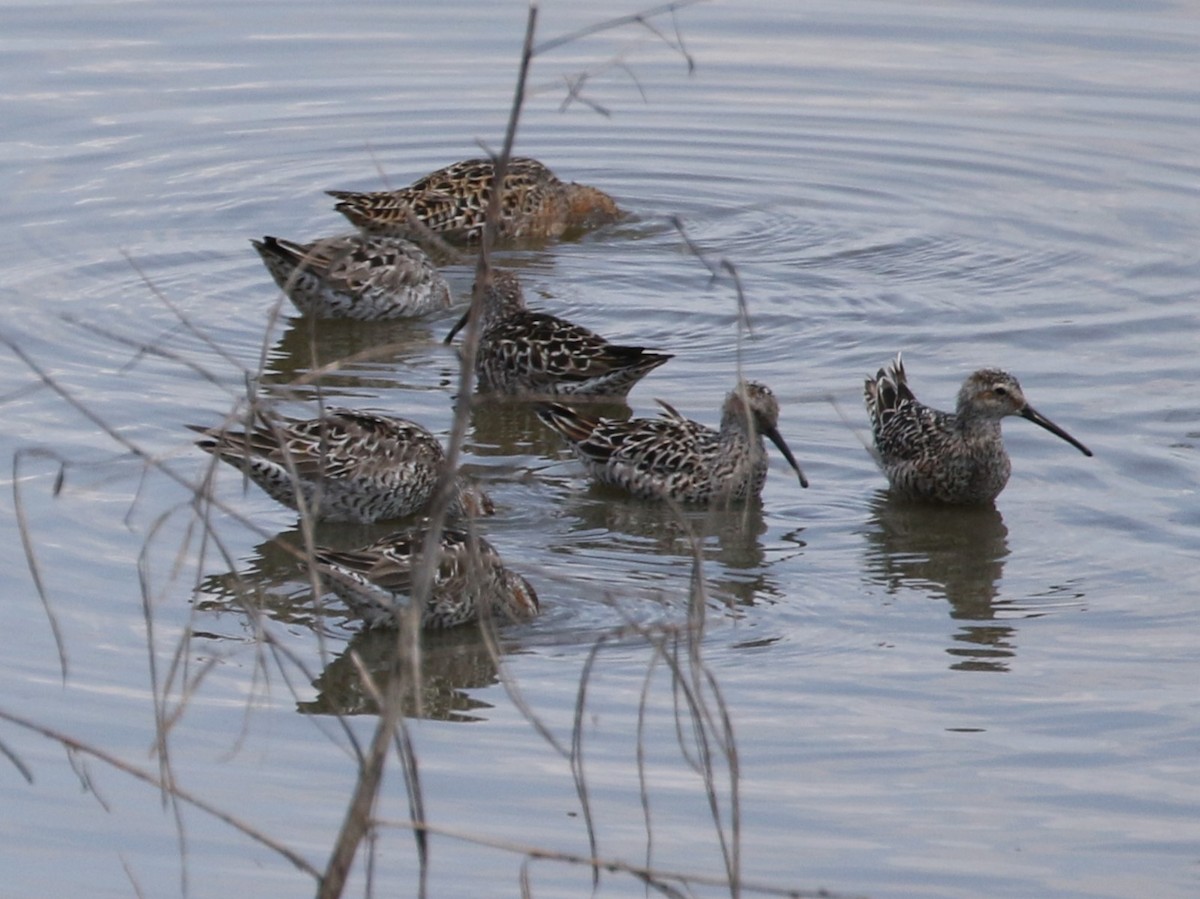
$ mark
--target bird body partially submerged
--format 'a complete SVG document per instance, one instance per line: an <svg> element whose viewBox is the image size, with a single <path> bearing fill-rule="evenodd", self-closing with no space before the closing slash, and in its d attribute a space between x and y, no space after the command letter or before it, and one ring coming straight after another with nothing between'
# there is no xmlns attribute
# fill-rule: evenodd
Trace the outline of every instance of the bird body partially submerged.
<svg viewBox="0 0 1200 899"><path fill-rule="evenodd" d="M365 233L401 235L416 239L428 231L454 243L475 243L481 238L495 174L495 162L487 157L461 161L425 176L400 190L366 192L328 191L338 201L335 208ZM498 220L498 237L503 240L552 240L617 220L621 214L613 198L596 188L562 181L548 168L537 160L516 156L508 160Z"/></svg>
<svg viewBox="0 0 1200 899"><path fill-rule="evenodd" d="M1029 405L1015 376L997 369L980 369L967 378L959 391L954 414L937 410L920 403L909 388L901 356L864 383L864 395L880 464L895 495L903 498L954 504L990 503L1007 485L1012 465L1002 440L1001 419L1014 414L1030 420L1091 456L1089 449Z"/></svg>
<svg viewBox="0 0 1200 899"><path fill-rule="evenodd" d="M672 358L671 354L655 352L639 346L615 345L585 327L550 314L531 311L526 306L522 287L514 272L492 269L482 293L480 338L474 359L479 389L513 395L567 395L623 398L643 376ZM469 309L446 337L448 343L468 321Z"/></svg>
<svg viewBox="0 0 1200 899"><path fill-rule="evenodd" d="M414 612L410 607L420 565L426 557L427 528L420 526L386 536L362 549L347 551L317 548L314 555L317 570L367 628L397 627L411 614L423 629L443 629L479 622L523 621L537 616L540 606L536 592L526 579L507 568L492 545L480 537L455 528L444 528L434 543L435 560L427 600Z"/></svg>
<svg viewBox="0 0 1200 899"><path fill-rule="evenodd" d="M588 417L562 404L550 403L538 406L538 418L566 439L596 482L624 489L636 497L708 505L742 501L760 496L768 467L762 436L770 438L797 474L803 488L808 483L778 430L779 405L767 386L754 382L742 382L725 398L720 428L715 430L683 417L666 403L662 417L618 421Z"/></svg>
<svg viewBox="0 0 1200 899"><path fill-rule="evenodd" d="M398 237L352 235L329 238L302 244L269 236L252 242L274 280L301 313L319 318L377 321L416 317L450 307L452 298L449 285L420 246Z"/></svg>
<svg viewBox="0 0 1200 899"><path fill-rule="evenodd" d="M331 408L321 417L308 420L265 419L246 431L191 427L204 435L196 445L240 470L276 500L294 509L302 508L319 520L366 523L405 517L427 510L447 462L441 443L423 426L405 419L360 411ZM493 506L487 495L459 475L454 478L449 512L458 518L490 514Z"/></svg>

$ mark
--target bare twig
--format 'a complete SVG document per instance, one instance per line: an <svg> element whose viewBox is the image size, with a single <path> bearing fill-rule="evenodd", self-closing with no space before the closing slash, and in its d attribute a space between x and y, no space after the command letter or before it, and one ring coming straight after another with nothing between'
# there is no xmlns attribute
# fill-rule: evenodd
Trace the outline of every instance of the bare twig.
<svg viewBox="0 0 1200 899"><path fill-rule="evenodd" d="M128 775L151 785L160 790L167 790L177 799L200 810L225 823L288 860L298 869L317 879L320 875L316 869L298 854L242 820L196 796L175 783L167 785L159 777L128 763L105 751L75 738L61 731L38 723L24 717L0 708L0 718L26 730L36 733L61 745L73 753L94 758Z"/></svg>
<svg viewBox="0 0 1200 899"><path fill-rule="evenodd" d="M613 30L631 24L638 24L645 27L683 54L689 63L689 71L694 70L694 61L684 48L676 28L676 40L673 44L664 34L650 24L650 19L667 14L673 15L677 11L703 1L701 0L676 0L637 13L611 18L539 43L533 49L533 55L540 56L558 47L601 32Z"/></svg>
<svg viewBox="0 0 1200 899"><path fill-rule="evenodd" d="M479 846L525 856L529 860L543 860L631 875L649 886L660 889L660 884L677 884L683 887L730 887L729 882L723 878L703 874L635 865L622 860L547 849L540 846L490 837L425 822L419 825L429 833ZM864 897L838 893L823 889L805 890L755 882L743 882L739 885L743 891L757 895L785 897L789 899L864 899ZM417 825L410 821L389 819L382 819L376 822L379 826L400 829L409 829Z"/></svg>
<svg viewBox="0 0 1200 899"><path fill-rule="evenodd" d="M596 830L591 810L583 762L583 724L586 701L587 689L590 682L592 669L598 653L604 642L603 638L595 643L589 652L579 678L572 733L570 760L572 776L580 803L592 857L598 856L598 844ZM598 888L600 867L594 867L592 873L593 889Z"/></svg>
<svg viewBox="0 0 1200 899"><path fill-rule="evenodd" d="M67 462L51 451L42 448L16 450L13 457L13 492L14 512L27 562L35 587L51 628L58 654L62 679L66 682L68 671L68 659L63 634L46 589L25 511L21 488L21 461L28 457L51 458L58 462L59 470L55 484L55 493L61 488Z"/></svg>

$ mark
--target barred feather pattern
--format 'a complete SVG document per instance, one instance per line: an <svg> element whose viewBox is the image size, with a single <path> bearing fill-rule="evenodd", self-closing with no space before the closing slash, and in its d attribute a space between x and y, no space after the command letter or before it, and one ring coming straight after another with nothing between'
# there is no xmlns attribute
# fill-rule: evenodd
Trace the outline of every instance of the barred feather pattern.
<svg viewBox="0 0 1200 899"><path fill-rule="evenodd" d="M495 548L485 540L460 529L444 528L437 543L437 562L428 599L418 613L422 629L444 629L482 621L511 622L536 618L540 607L536 591L526 579L506 567ZM427 535L426 527L420 526L389 535L359 550L343 551L319 548L314 553L318 572L366 628L395 627L402 621L411 600L415 574L420 565Z"/></svg>
<svg viewBox="0 0 1200 899"><path fill-rule="evenodd" d="M613 344L587 328L553 315L527 310L522 288L514 272L493 269L483 293L481 336L474 363L479 389L511 395L572 395L622 398L645 375L673 357L641 347ZM446 339L450 339L467 321L466 314Z"/></svg>
<svg viewBox="0 0 1200 899"><path fill-rule="evenodd" d="M747 381L729 393L724 404L720 428L715 430L681 416L673 407L661 402L665 412L658 418L643 418L620 421L588 417L560 403L539 404L537 411L540 420L565 438L592 478L599 483L622 489L638 498L704 505L731 503L759 497L765 482L768 462L762 436L769 436L799 476L802 487L808 484L777 428L780 406L767 386Z"/></svg>
<svg viewBox="0 0 1200 899"><path fill-rule="evenodd" d="M334 207L364 232L415 236L424 228L452 241L468 243L479 241L483 226L495 171L492 159L479 158L462 161L432 173L399 190L371 192L328 191L338 201ZM621 215L614 199L596 188L562 181L547 167L532 158L516 157L509 160L502 193L498 235L501 239L552 239L615 221ZM418 221L421 227L415 229L411 221Z"/></svg>
<svg viewBox="0 0 1200 899"><path fill-rule="evenodd" d="M307 420L280 419L266 420L246 432L190 426L204 435L196 445L242 471L272 498L294 509L303 504L318 520L365 523L404 517L426 511L447 461L440 441L421 425L405 419L359 411L330 408L323 417ZM487 494L459 475L455 479L449 512L457 518L490 514L494 508Z"/></svg>
<svg viewBox="0 0 1200 899"><path fill-rule="evenodd" d="M304 244L269 236L252 242L273 279L301 313L324 319L343 319L378 321L417 317L449 307L452 298L449 285L424 251L417 245L399 237L354 235L328 238Z"/></svg>

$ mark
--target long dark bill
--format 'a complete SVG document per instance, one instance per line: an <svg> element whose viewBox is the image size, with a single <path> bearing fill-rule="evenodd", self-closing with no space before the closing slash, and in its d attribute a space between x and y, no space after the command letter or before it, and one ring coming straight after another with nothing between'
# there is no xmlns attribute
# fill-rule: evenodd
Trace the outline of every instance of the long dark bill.
<svg viewBox="0 0 1200 899"><path fill-rule="evenodd" d="M1086 456L1093 456L1092 451L1061 428L1039 413L1028 405L1018 414L1036 424L1074 446Z"/></svg>
<svg viewBox="0 0 1200 899"><path fill-rule="evenodd" d="M468 308L463 314L459 321L455 324L447 335L444 340L444 344L450 344L455 335L467 324L471 312L471 308L469 305Z"/></svg>
<svg viewBox="0 0 1200 899"><path fill-rule="evenodd" d="M763 432L779 450L791 466L796 472L798 476L800 484L804 489L810 485L789 448L777 429L773 428L768 429L763 429Z"/></svg>

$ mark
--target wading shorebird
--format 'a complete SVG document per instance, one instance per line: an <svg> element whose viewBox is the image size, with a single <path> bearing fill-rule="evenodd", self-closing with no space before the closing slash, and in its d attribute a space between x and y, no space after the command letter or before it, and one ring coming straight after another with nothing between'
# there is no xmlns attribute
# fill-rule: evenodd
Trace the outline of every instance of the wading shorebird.
<svg viewBox="0 0 1200 899"><path fill-rule="evenodd" d="M195 442L200 448L239 469L276 500L296 510L302 504L317 520L366 523L404 517L426 511L447 461L440 441L421 425L405 419L359 411L331 408L322 417L309 420L267 419L245 432L189 425L204 436ZM449 511L452 516L462 518L491 514L494 508L488 495L459 475L455 478Z"/></svg>
<svg viewBox="0 0 1200 899"><path fill-rule="evenodd" d="M507 394L625 397L637 381L673 357L640 347L616 345L588 329L553 315L527 310L521 284L514 272L490 269L483 292L481 335L474 362L479 389ZM468 322L471 310L467 311L444 339L447 344Z"/></svg>
<svg viewBox="0 0 1200 899"><path fill-rule="evenodd" d="M672 406L659 401L665 411L659 419L643 418L624 421L590 418L558 403L538 404L537 413L542 422L565 437L592 477L600 483L624 489L636 497L694 504L723 504L760 496L767 472L767 459L762 436L770 438L797 474L802 488L809 484L777 428L780 405L768 387L753 381L741 383L727 395L718 431L682 417Z"/></svg>
<svg viewBox="0 0 1200 899"><path fill-rule="evenodd" d="M369 192L327 191L338 200L335 208L364 232L415 237L427 230L453 242L472 242L480 240L495 171L493 159L480 158L462 161L431 173L400 190ZM617 220L621 214L613 198L593 187L562 181L542 163L530 158L514 157L509 160L503 188L497 235L502 240L558 238L569 232L588 229Z"/></svg>
<svg viewBox="0 0 1200 899"><path fill-rule="evenodd" d="M327 238L303 244L270 236L251 241L274 280L301 313L323 319L350 319L364 321L381 321L421 316L451 306L451 293L448 284L420 246L398 237L353 235Z"/></svg>
<svg viewBox="0 0 1200 899"><path fill-rule="evenodd" d="M997 369L981 369L967 377L958 393L955 414L929 408L918 401L908 385L900 354L893 363L865 381L865 402L871 421L879 461L894 494L904 498L954 504L975 504L991 502L1005 488L1012 467L1001 436L1001 418L1013 414L1028 419L1079 449L1087 457L1093 452L1029 405L1015 376Z"/></svg>
<svg viewBox="0 0 1200 899"><path fill-rule="evenodd" d="M444 528L437 544L437 564L433 573L429 596L418 615L423 629L444 629L477 622L524 621L538 616L540 600L531 584L524 578L505 567L498 553L487 541L458 529ZM387 536L359 550L345 551L317 548L314 553L317 571L367 628L394 627L403 622L423 553L428 529L420 526Z"/></svg>

